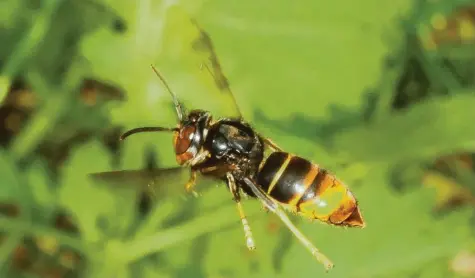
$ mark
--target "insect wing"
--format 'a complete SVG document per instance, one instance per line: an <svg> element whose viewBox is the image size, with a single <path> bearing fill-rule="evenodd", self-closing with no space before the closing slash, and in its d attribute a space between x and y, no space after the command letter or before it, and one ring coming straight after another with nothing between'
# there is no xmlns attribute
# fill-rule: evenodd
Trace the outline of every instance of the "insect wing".
<svg viewBox="0 0 475 278"><path fill-rule="evenodd" d="M149 193L157 197L157 198L174 196L182 194L186 194L184 189L184 185L189 177L189 169L180 167L173 167L173 168L134 170L126 170L105 172L93 173L88 176L96 183L114 187L118 187L131 186Z"/></svg>
<svg viewBox="0 0 475 278"><path fill-rule="evenodd" d="M232 105L232 110L228 112L228 117L242 118L242 115L234 95L231 89L230 84L222 69L221 65L213 44L212 40L210 36L195 20L191 20L193 24L197 30L199 35L193 42L193 49L205 58L202 65L200 65L202 70L205 70L212 77L217 88L220 93L227 98L228 102Z"/></svg>
<svg viewBox="0 0 475 278"><path fill-rule="evenodd" d="M142 190L151 195L156 199L167 198L181 195L185 196L189 194L185 189L185 184L190 178L190 169L185 167L173 167L169 168L152 169L134 170L123 170L106 172L92 173L89 176L94 182L108 186L115 187L125 187L130 186L135 187L139 190ZM216 180L212 178L201 175L198 175L198 179L197 183L201 192L216 184Z"/></svg>
<svg viewBox="0 0 475 278"><path fill-rule="evenodd" d="M174 7L168 11L167 20L163 33L159 56L153 63L167 80L179 99L184 105L186 110L199 109L210 111L215 117L241 118L241 114L230 88L229 80L223 72L223 68L211 36L184 8Z"/></svg>

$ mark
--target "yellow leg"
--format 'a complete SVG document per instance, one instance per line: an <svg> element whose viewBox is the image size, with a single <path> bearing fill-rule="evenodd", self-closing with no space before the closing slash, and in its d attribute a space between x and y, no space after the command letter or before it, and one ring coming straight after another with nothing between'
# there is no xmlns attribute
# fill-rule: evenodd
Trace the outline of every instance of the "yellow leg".
<svg viewBox="0 0 475 278"><path fill-rule="evenodd" d="M249 225L243 209L242 205L240 201L238 201L236 202L239 214L243 227L245 235L246 243L247 246L249 250L253 250L255 249L255 245L251 229Z"/></svg>
<svg viewBox="0 0 475 278"><path fill-rule="evenodd" d="M264 142L266 144L274 151L283 151L283 149L281 148L275 143L270 139L261 135L260 136L261 138Z"/></svg>
<svg viewBox="0 0 475 278"><path fill-rule="evenodd" d="M229 188L234 197L234 199L236 203L238 211L243 227L245 236L246 244L249 250L253 250L255 249L255 245L251 229L249 225L246 217L241 203L240 200L239 191L238 193L237 188L233 175L229 173L227 174L228 184Z"/></svg>
<svg viewBox="0 0 475 278"><path fill-rule="evenodd" d="M195 184L196 186L196 180L197 178L196 171L193 171L193 169L190 173L190 178L186 184L185 186L185 190L190 193L192 193L195 197L199 195L197 193L194 189Z"/></svg>
<svg viewBox="0 0 475 278"><path fill-rule="evenodd" d="M247 178L243 180L250 188L254 193L262 202L271 211L276 214L301 243L301 244L307 248L318 261L322 263L327 271L331 269L334 266L330 259L316 248L308 239L291 221L286 214L280 207L280 206L267 196L254 182Z"/></svg>

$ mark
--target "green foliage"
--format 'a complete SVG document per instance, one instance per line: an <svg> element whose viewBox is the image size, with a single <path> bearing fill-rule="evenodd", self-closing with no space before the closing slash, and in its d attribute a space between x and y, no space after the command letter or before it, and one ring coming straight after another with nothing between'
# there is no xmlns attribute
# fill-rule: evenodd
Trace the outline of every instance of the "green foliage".
<svg viewBox="0 0 475 278"><path fill-rule="evenodd" d="M183 185L189 176L186 170L178 176L162 176L147 188L134 187L119 179L116 184L104 184L89 178L88 173L124 169L139 169L150 164L167 167L176 165L169 134L140 134L117 146L117 130L148 125L175 126L176 120L170 97L148 65L155 63L187 108L208 109L219 117L235 113L229 94L222 94L211 74L202 67L217 58L197 43L201 27L210 35L224 73L228 77L241 111L254 127L289 151L311 159L334 172L351 187L358 199L367 225L364 230L349 230L321 225L292 217L302 230L337 266L327 277L400 277L414 274L418 277L449 277L455 274L446 271L434 272L430 266L444 264L463 247L473 242L469 208L460 209L438 218L433 215L434 195L418 178L405 183L411 189L402 195L393 191L391 176L405 176L398 166L424 164L440 156L461 151L473 151L475 135L468 119L474 118L473 80L460 81L442 67L440 63L453 63L460 73L467 66L464 60L447 60L445 48L423 49L433 14L449 15L453 10L453 4L402 0L387 2L374 0L352 1L304 1L297 5L287 1L209 1L203 2L71 0L59 1L8 0L0 3L0 96L4 100L1 108L7 109L12 86L20 81L35 97L35 106L16 132L3 127L4 147L0 153L0 204L15 204L21 208L18 217L0 215L0 277L19 277L13 266L17 246L31 236L36 244L44 237L80 253L83 260L72 267L60 265L64 275L89 277L305 277L324 274L323 269L271 213L265 214L257 201L245 201L244 205L256 240L257 250L251 253L246 249L241 225L231 195L217 182L201 181L198 188L202 196L195 198L183 193ZM414 77L403 90L400 85L413 57L420 65L429 85ZM70 216L78 231L58 230L52 224L58 212ZM155 201L145 216L137 207L146 188ZM412 103L409 108L395 109L396 100L401 95ZM57 254L44 247L42 260L53 260ZM428 92L415 101L411 90ZM466 183L473 182L473 173L465 173ZM86 80L94 80L95 88L88 90ZM7 126L9 118L3 116L1 125ZM452 54L460 49L451 45Z"/></svg>

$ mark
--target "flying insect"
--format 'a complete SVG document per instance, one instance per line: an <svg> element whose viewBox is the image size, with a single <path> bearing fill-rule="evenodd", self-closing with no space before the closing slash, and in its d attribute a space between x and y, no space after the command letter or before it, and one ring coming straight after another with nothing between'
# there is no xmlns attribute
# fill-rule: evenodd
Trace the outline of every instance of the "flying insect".
<svg viewBox="0 0 475 278"><path fill-rule="evenodd" d="M197 173L223 181L229 189L236 204L243 227L247 247L251 250L255 249L254 239L241 202L241 193L259 199L267 209L275 213L297 238L328 271L334 264L308 240L290 220L284 210L290 211L307 218L324 222L331 225L363 228L365 224L356 199L346 185L324 169L306 159L286 152L271 140L255 130L243 119L227 81L220 69L216 56L211 56L211 68L205 65L205 67L215 79L216 83L231 95L238 115L234 117L214 119L210 112L198 109L186 113L178 99L160 73L151 65L153 69L171 95L176 112L178 123L177 127L141 127L132 129L124 133L119 139L123 140L131 135L142 132L173 132L173 143L178 165L189 167L190 177L184 188L189 192L193 192L197 177ZM202 31L202 44L207 45L213 55L213 50L209 37ZM114 172L95 174L98 175L110 175ZM124 175L127 171L120 171L120 175ZM270 150L270 154L266 155L266 150Z"/></svg>

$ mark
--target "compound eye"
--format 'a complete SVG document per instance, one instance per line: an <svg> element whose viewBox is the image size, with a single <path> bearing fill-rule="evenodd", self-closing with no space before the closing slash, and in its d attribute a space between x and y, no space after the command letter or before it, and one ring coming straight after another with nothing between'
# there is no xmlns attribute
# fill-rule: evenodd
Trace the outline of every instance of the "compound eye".
<svg viewBox="0 0 475 278"><path fill-rule="evenodd" d="M176 154L182 154L186 152L190 146L196 130L196 127L192 125L188 126L186 126L181 128L175 139L175 150Z"/></svg>

